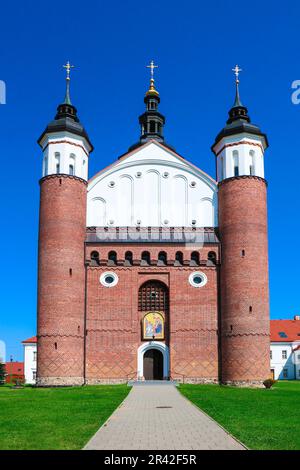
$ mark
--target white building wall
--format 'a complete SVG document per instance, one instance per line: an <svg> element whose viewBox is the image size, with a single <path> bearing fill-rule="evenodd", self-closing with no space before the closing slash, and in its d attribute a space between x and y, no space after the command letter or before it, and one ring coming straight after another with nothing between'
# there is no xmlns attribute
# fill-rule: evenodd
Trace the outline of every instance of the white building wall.
<svg viewBox="0 0 300 470"><path fill-rule="evenodd" d="M208 227L217 226L217 186L215 180L182 158L155 143L150 143L99 173L89 181L87 204L87 226L157 226L176 227L185 226Z"/></svg>
<svg viewBox="0 0 300 470"><path fill-rule="evenodd" d="M274 370L274 376L275 380L291 380L300 379L299 371L300 367L300 358L298 359L298 355L300 356L300 350L293 352L297 344L295 343L278 342L274 343L273 341L270 346L271 355L270 362L270 368ZM286 360L283 356L283 351L286 351ZM296 362L298 360L298 364Z"/></svg>
<svg viewBox="0 0 300 470"><path fill-rule="evenodd" d="M37 344L35 343L25 343L24 346L24 367L25 383L30 384L35 384L36 382L35 375L36 377L37 363L36 359L37 351Z"/></svg>
<svg viewBox="0 0 300 470"><path fill-rule="evenodd" d="M300 380L300 349L296 351L294 353L295 373L295 376L296 380Z"/></svg>

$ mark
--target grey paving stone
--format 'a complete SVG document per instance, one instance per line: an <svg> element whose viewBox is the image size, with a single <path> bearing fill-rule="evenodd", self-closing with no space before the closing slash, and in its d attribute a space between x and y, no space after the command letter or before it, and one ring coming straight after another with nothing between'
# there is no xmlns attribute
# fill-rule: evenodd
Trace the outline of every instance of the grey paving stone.
<svg viewBox="0 0 300 470"><path fill-rule="evenodd" d="M224 430L213 420L192 404L180 394L173 384L155 384L148 386L143 386L134 385L129 394L121 406L114 412L105 425L101 427L83 449L90 450L201 450L213 449L218 450L242 450L246 448L238 442Z"/></svg>

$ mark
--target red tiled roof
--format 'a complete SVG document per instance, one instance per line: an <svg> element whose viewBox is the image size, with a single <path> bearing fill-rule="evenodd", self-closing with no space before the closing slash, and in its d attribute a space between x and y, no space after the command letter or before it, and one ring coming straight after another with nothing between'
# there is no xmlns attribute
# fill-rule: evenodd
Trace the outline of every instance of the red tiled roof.
<svg viewBox="0 0 300 470"><path fill-rule="evenodd" d="M21 342L24 344L25 343L36 343L37 341L37 337L35 336L32 337L27 339Z"/></svg>
<svg viewBox="0 0 300 470"><path fill-rule="evenodd" d="M6 372L7 374L18 375L24 375L24 363L22 362L6 362L5 366Z"/></svg>
<svg viewBox="0 0 300 470"><path fill-rule="evenodd" d="M285 342L300 341L300 320L271 320L270 323L271 338L271 342Z"/></svg>

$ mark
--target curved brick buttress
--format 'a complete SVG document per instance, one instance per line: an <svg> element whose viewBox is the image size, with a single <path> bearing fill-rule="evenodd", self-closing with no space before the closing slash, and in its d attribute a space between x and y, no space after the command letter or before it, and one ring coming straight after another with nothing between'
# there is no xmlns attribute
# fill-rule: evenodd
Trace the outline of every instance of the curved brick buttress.
<svg viewBox="0 0 300 470"><path fill-rule="evenodd" d="M267 209L266 204L266 183L264 179L252 176L229 178L219 184L219 225L222 250L221 279L221 329L222 383L233 383L239 385L258 385L269 376L269 298L268 275Z"/></svg>
<svg viewBox="0 0 300 470"><path fill-rule="evenodd" d="M74 385L83 383L84 340L83 341L84 325L84 294L85 284L84 247L86 220L86 182L80 178L64 175L53 175L43 178L40 182L40 208L38 282L38 343L37 384L41 386L50 385Z"/></svg>

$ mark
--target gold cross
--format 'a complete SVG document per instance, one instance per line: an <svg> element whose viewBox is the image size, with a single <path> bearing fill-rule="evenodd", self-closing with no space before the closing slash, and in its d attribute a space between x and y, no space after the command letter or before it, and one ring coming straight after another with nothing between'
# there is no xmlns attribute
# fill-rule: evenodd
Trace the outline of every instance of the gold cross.
<svg viewBox="0 0 300 470"><path fill-rule="evenodd" d="M243 71L242 70L237 64L232 70L235 74L236 78L236 83L239 83L239 72Z"/></svg>
<svg viewBox="0 0 300 470"><path fill-rule="evenodd" d="M154 69L159 67L157 66L159 65L154 65L154 61L153 60L150 63L150 65L147 65L147 68L150 68L151 76L152 80L154 77Z"/></svg>
<svg viewBox="0 0 300 470"><path fill-rule="evenodd" d="M70 72L71 68L74 68L74 65L71 65L69 61L68 61L66 65L64 65L62 66L66 69L67 75L66 79L69 80L70 80Z"/></svg>

